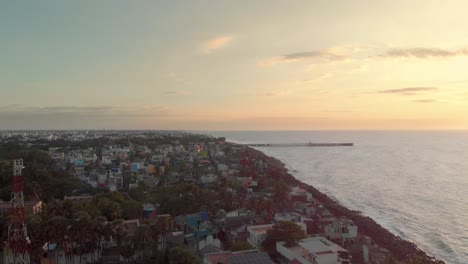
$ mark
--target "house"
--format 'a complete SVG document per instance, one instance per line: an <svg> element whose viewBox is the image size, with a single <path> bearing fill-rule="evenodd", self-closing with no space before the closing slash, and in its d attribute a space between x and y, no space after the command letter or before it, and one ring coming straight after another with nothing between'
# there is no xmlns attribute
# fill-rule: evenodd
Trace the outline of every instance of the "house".
<svg viewBox="0 0 468 264"><path fill-rule="evenodd" d="M132 219L128 220L124 220L124 224L126 227L126 233L129 237L133 237L135 236L139 226L140 226L139 220L137 219Z"/></svg>
<svg viewBox="0 0 468 264"><path fill-rule="evenodd" d="M312 194L308 192L304 189L299 187L295 187L290 191L289 196L291 202L304 202L302 203L311 202L312 200Z"/></svg>
<svg viewBox="0 0 468 264"><path fill-rule="evenodd" d="M261 246L263 242L266 238L268 230L272 229L272 228L274 224L269 224L265 225L259 225L249 226L247 227L248 237L247 241L254 247L257 248L261 248Z"/></svg>
<svg viewBox="0 0 468 264"><path fill-rule="evenodd" d="M103 155L105 156L102 156L102 161L100 162L104 165L108 165L112 164L112 157L107 155Z"/></svg>
<svg viewBox="0 0 468 264"><path fill-rule="evenodd" d="M273 228L274 224L266 224L264 225L259 225L247 226L247 231L249 234L247 241L253 246L257 248L260 248L267 235L268 231ZM305 233L307 231L307 227L306 224L300 222L294 222L304 230Z"/></svg>
<svg viewBox="0 0 468 264"><path fill-rule="evenodd" d="M356 239L358 234L357 227L351 220L344 219L340 219L329 224L324 227L325 235L328 239L339 240L337 239L342 240L343 244L346 240Z"/></svg>
<svg viewBox="0 0 468 264"><path fill-rule="evenodd" d="M91 201L94 198L90 195L82 195L78 196L65 196L64 199L65 201L68 200L75 204L87 202Z"/></svg>
<svg viewBox="0 0 468 264"><path fill-rule="evenodd" d="M34 214L41 212L42 208L42 201L25 201L24 204L26 211L30 212ZM8 215L11 208L11 202L9 201L1 201L0 199L0 216L4 216Z"/></svg>
<svg viewBox="0 0 468 264"><path fill-rule="evenodd" d="M97 249L84 253L80 256L78 253L77 246L73 246L67 242L67 249L59 248L56 243L50 243L48 242L43 245L42 249L43 251L43 255L40 263L45 264L57 264L66 263L70 261L73 263L84 263L82 264L90 263L94 263L95 261L100 259L99 250ZM68 252L72 252L75 251L75 254L71 254Z"/></svg>
<svg viewBox="0 0 468 264"><path fill-rule="evenodd" d="M84 176L85 171L83 166L76 166L73 170L73 175L76 177L80 177Z"/></svg>
<svg viewBox="0 0 468 264"><path fill-rule="evenodd" d="M217 179L218 178L217 175L213 174L204 174L206 175L202 175L200 180L202 184L207 184L215 182Z"/></svg>
<svg viewBox="0 0 468 264"><path fill-rule="evenodd" d="M205 254L203 258L203 264L216 264L220 263L227 264L245 264L249 263L256 264L272 264L274 263L271 259L265 252L261 252L257 250L247 250L245 251L231 252L229 251L213 253Z"/></svg>
<svg viewBox="0 0 468 264"><path fill-rule="evenodd" d="M354 240L350 247L350 252L354 260L362 260L360 261L367 264L372 263L379 263L384 260L388 256L392 254L386 249L379 246L369 237L365 236L362 236L355 240Z"/></svg>
<svg viewBox="0 0 468 264"><path fill-rule="evenodd" d="M349 252L346 250L323 237L313 237L301 240L295 245L290 246L283 242L277 242L276 247L277 250L280 255L280 263L293 263L291 262L306 264L340 264L349 263Z"/></svg>
<svg viewBox="0 0 468 264"><path fill-rule="evenodd" d="M145 219L156 219L157 217L157 206L154 204L146 203L142 205L143 207L143 215Z"/></svg>
<svg viewBox="0 0 468 264"><path fill-rule="evenodd" d="M274 220L277 222L285 221L290 222L296 222L300 221L301 217L299 214L295 213L277 213L276 215L275 213Z"/></svg>

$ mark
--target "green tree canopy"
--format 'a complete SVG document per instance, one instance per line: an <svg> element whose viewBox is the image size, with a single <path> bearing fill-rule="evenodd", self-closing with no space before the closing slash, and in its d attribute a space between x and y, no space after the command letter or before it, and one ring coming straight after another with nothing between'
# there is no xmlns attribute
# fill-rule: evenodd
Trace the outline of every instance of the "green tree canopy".
<svg viewBox="0 0 468 264"><path fill-rule="evenodd" d="M277 255L276 248L276 242L285 242L285 246L291 246L295 245L298 241L307 237L306 233L302 229L301 227L294 223L290 222L283 221L274 225L273 228L268 231L266 238L262 244L263 249L268 253L273 256Z"/></svg>
<svg viewBox="0 0 468 264"><path fill-rule="evenodd" d="M199 257L193 252L187 248L182 246L178 246L173 248L169 251L169 257L170 263L179 264L200 264L202 263Z"/></svg>
<svg viewBox="0 0 468 264"><path fill-rule="evenodd" d="M231 250L232 252L243 251L248 250L255 249L250 243L243 241L239 241L241 242L236 242L231 246Z"/></svg>

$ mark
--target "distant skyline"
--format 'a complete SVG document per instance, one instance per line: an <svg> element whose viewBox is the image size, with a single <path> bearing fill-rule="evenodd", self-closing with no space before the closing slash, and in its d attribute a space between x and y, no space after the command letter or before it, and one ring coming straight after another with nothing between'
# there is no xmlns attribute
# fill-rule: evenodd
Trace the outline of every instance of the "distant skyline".
<svg viewBox="0 0 468 264"><path fill-rule="evenodd" d="M274 0L242 1L136 1L112 0L45 1L4 1L0 3L0 130L43 129L108 129L221 130L435 130L468 129L468 36L466 32L468 3L464 1L353 1L278 1Z"/></svg>

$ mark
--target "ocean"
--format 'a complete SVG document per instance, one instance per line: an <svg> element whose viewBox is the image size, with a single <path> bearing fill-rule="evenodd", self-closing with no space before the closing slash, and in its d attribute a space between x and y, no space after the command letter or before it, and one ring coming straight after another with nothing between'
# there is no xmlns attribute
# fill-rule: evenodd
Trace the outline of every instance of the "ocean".
<svg viewBox="0 0 468 264"><path fill-rule="evenodd" d="M351 142L356 144L352 147L258 147L257 149L282 161L296 178L315 187L335 199L348 208L361 211L398 236L415 243L426 252L448 263L461 264L468 264L468 131L449 132L445 131L256 131L219 132L207 132L214 136L224 136L228 141L240 143L262 143Z"/></svg>

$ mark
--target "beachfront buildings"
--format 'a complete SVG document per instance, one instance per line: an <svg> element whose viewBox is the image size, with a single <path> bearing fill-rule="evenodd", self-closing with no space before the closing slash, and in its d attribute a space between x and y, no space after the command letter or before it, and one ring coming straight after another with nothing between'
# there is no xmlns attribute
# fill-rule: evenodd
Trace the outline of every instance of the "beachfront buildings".
<svg viewBox="0 0 468 264"><path fill-rule="evenodd" d="M244 251L232 252L228 251L205 254L203 260L203 264L217 264L221 263L226 264L245 264L249 263L262 264L272 264L274 263L270 258L265 252L261 252L257 250L248 250Z"/></svg>
<svg viewBox="0 0 468 264"><path fill-rule="evenodd" d="M263 242L266 239L268 231L273 228L274 224L267 224L263 225L259 225L247 226L248 237L247 240L253 247L260 249ZM301 227L304 231L306 234L307 232L307 228L306 224L299 222L293 222L296 224Z"/></svg>
<svg viewBox="0 0 468 264"><path fill-rule="evenodd" d="M323 237L310 237L312 238L307 238L300 241L295 245L289 246L282 242L278 242L275 247L280 255L280 263L320 264L349 264L349 252L345 249Z"/></svg>

